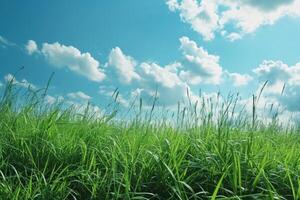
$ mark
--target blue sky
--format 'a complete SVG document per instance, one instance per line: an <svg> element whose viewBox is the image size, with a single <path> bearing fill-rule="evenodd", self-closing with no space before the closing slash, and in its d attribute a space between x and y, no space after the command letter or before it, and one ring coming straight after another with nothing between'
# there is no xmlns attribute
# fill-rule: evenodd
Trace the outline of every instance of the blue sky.
<svg viewBox="0 0 300 200"><path fill-rule="evenodd" d="M297 103L300 98L300 63L300 21L299 0L285 0L267 1L247 0L243 1L233 0L129 0L125 1L115 0L104 1L92 0L88 2L77 0L73 1L57 0L39 2L31 0L24 2L13 0L1 0L0 5L0 78L2 85L22 66L26 67L16 75L15 82L31 84L38 88L44 86L51 73L56 72L49 92L50 97L72 100L91 101L100 106L106 103L112 91L118 86L123 104L128 104L128 99L136 95L146 98L150 97L157 87L160 95L160 102L170 107L184 98L186 88L190 89L196 101L199 89L209 96L219 91L225 94L231 91L241 93L245 102L265 80L269 81L264 102L275 102L282 105L284 109L290 112L299 112L300 108ZM284 83L287 87L285 94L280 94Z"/></svg>

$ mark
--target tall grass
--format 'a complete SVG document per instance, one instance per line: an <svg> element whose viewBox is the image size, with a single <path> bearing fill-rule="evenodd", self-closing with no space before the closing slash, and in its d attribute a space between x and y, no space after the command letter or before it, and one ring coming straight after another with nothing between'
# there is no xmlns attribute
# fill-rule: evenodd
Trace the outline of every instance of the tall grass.
<svg viewBox="0 0 300 200"><path fill-rule="evenodd" d="M29 90L24 93L9 82L0 103L0 199L157 199L300 199L300 137L297 129L284 129L275 122L268 125L259 122L256 116L255 105L256 97L253 98L253 116L245 117L242 110L236 114L237 98L231 95L224 102L214 102L208 99L201 102L188 102L184 105L180 103L177 110L168 119L163 117L156 104L157 98L147 111L140 99L137 106L132 105L132 113L137 113L124 121L118 119L118 106L111 104L101 116L95 116L88 108L82 113L78 113L74 108L64 106L62 102L50 106L44 103L44 99L47 89L36 91ZM117 90L114 94L116 100Z"/></svg>

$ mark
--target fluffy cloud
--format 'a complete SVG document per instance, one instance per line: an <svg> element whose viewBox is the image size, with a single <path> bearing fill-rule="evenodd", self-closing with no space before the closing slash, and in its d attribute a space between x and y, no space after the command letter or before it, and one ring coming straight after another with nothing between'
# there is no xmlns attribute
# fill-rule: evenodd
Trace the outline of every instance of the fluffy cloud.
<svg viewBox="0 0 300 200"><path fill-rule="evenodd" d="M25 48L28 54L31 55L34 53L38 52L38 47L35 41L31 40L29 40L26 45Z"/></svg>
<svg viewBox="0 0 300 200"><path fill-rule="evenodd" d="M66 46L57 42L52 44L44 43L42 47L41 52L49 63L59 68L63 68L65 67L72 71L76 73L84 76L90 80L97 82L101 82L105 77L104 72L99 69L100 64L97 60L92 57L90 53L82 53L76 48L72 46Z"/></svg>
<svg viewBox="0 0 300 200"><path fill-rule="evenodd" d="M121 83L126 83L121 87L124 87L131 92L131 96L139 96L145 99L152 99L155 94L157 95L161 104L168 106L176 104L179 101L186 99L186 93L187 89L190 90L189 84L208 83L218 84L220 82L222 74L222 69L219 64L219 56L211 55L201 47L198 47L195 42L186 37L180 38L181 44L180 49L183 55L183 61L181 62L176 61L168 65L162 66L154 62L143 62L139 63L132 57L124 54L119 47L112 49L109 55L107 66L114 70L117 74ZM100 93L105 95L106 94L110 95L115 88L111 88L108 93L107 88L102 86L100 89ZM124 101L123 105L128 104L128 101ZM119 100L123 101L122 98Z"/></svg>
<svg viewBox="0 0 300 200"><path fill-rule="evenodd" d="M268 81L268 85L266 87L264 92L269 96L277 101L284 107L289 111L300 111L300 104L299 106L300 98L300 62L293 66L289 66L281 61L264 61L260 66L253 70L255 74L256 74L260 81Z"/></svg>
<svg viewBox="0 0 300 200"><path fill-rule="evenodd" d="M67 97L73 100L81 102L84 101L88 101L92 99L93 98L81 91L77 91L79 92L69 93L68 92Z"/></svg>
<svg viewBox="0 0 300 200"><path fill-rule="evenodd" d="M128 98L133 98L140 97L146 101L151 104L148 100L152 101L154 96L157 95L161 104L168 106L173 105L184 98L185 93L188 86L179 76L180 69L183 67L180 62L175 62L168 65L162 66L157 63L153 62L144 62L138 63L133 57L125 55L120 48L116 47L117 48L112 49L109 56L108 65L112 67L116 72L119 78L121 83L126 83L122 87L126 87L126 90L131 92L125 96L131 96ZM115 87L108 88L103 86L100 87L100 93L106 96L111 96L113 92L118 85L115 85ZM118 95L118 102L125 106L129 106L129 100L125 99L123 94Z"/></svg>
<svg viewBox="0 0 300 200"><path fill-rule="evenodd" d="M143 76L145 79L153 81L155 83L160 85L164 87L171 88L175 87L177 84L181 82L181 81L178 76L167 68L166 67L162 67L155 63L142 63L140 67L142 68Z"/></svg>
<svg viewBox="0 0 300 200"><path fill-rule="evenodd" d="M43 43L42 48L38 50L38 46L35 41L29 40L25 47L29 55L31 55L38 52L41 53L50 64L56 67L61 68L67 68L71 71L86 77L90 80L97 82L100 82L104 80L106 76L103 70L100 69L100 63L96 59L92 57L90 53L83 53L78 49L72 46L66 46L59 43L58 42L50 44L48 43Z"/></svg>
<svg viewBox="0 0 300 200"><path fill-rule="evenodd" d="M182 63L186 70L181 71L180 77L186 81L191 84L197 84L203 82L203 83L218 84L220 83L222 74L222 69L219 63L219 56L209 54L208 52L201 47L198 47L196 43L187 37L181 37L180 40L181 44L180 48L183 54L184 58L183 63Z"/></svg>
<svg viewBox="0 0 300 200"><path fill-rule="evenodd" d="M190 84L218 84L222 81L223 71L219 63L219 56L209 54L204 48L200 47L193 41L186 37L182 37L180 40L180 50L182 54L181 62L177 61L164 66L154 62L143 62L139 63L132 57L124 54L121 49L117 47L111 50L108 61L108 66L115 70L121 82L126 84L122 86L131 92L131 96L139 96L145 99L152 99L155 94L157 95L161 104L168 106L175 105L178 101L187 100L186 90L190 90L190 98L197 99L190 88ZM233 79L235 79L236 84L241 85L245 84L250 79L247 75L232 74ZM109 94L104 87L101 87L101 94Z"/></svg>
<svg viewBox="0 0 300 200"><path fill-rule="evenodd" d="M221 32L222 35L232 41L239 39L245 34L253 32L261 26L274 24L279 19L285 16L300 16L299 6L300 8L300 0L274 0L270 1L254 0L201 0L167 0L167 4L171 11L178 11L182 20L183 21L190 24L193 30L202 35L205 40L212 40L215 36L215 32ZM234 31L229 30L228 26L233 25Z"/></svg>
<svg viewBox="0 0 300 200"><path fill-rule="evenodd" d="M118 95L117 102L124 106L129 106L131 100L141 97L144 101L145 105L149 105L153 103L153 98L156 94L160 105L170 106L175 104L185 98L186 90L189 86L183 81L182 81L178 75L178 69L182 66L177 62L164 66L160 66L159 64L151 62L143 62L136 65L136 72L141 78L137 80L133 83L124 85L126 91L128 91L128 95L123 91ZM99 93L107 97L111 97L118 85L113 86L111 85L109 86L100 86Z"/></svg>
<svg viewBox="0 0 300 200"><path fill-rule="evenodd" d="M226 71L225 74L225 76L229 76L227 77L232 81L234 86L238 87L240 86L244 86L248 84L252 79L253 81L253 77L247 74L231 73Z"/></svg>
<svg viewBox="0 0 300 200"><path fill-rule="evenodd" d="M270 60L272 61L265 61L257 68L253 70L258 76L261 80L268 80L271 85L275 84L280 81L282 82L286 82L290 84L300 84L300 76L299 78L300 72L300 63L299 63L294 66L289 67L286 63L285 65L282 61L274 61Z"/></svg>
<svg viewBox="0 0 300 200"><path fill-rule="evenodd" d="M158 97L161 104L169 106L169 105L173 105L180 101L184 98L187 88L189 89L189 87L186 83L182 81L176 72L176 64L167 65L163 67L155 63L145 63L145 62L140 65L143 80L139 83L138 88L143 88L138 91L143 98L144 99L148 99L154 96L156 92Z"/></svg>
<svg viewBox="0 0 300 200"><path fill-rule="evenodd" d="M113 67L116 71L119 77L119 80L123 83L129 84L132 80L139 80L141 77L135 72L136 62L132 57L128 56L125 55L119 47L117 47L112 49L109 55L108 64L108 65Z"/></svg>
<svg viewBox="0 0 300 200"><path fill-rule="evenodd" d="M185 22L191 24L192 29L199 33L203 36L205 40L210 40L214 38L214 32L218 29L218 25L219 17L217 13L217 5L214 0L203 0L199 2L195 0L184 0L179 3L177 0L168 0L167 3L171 11L179 10L181 19Z"/></svg>
<svg viewBox="0 0 300 200"><path fill-rule="evenodd" d="M82 53L76 48L72 46L68 46L62 45L56 42L52 44L44 43L41 51L48 61L55 66L60 67L66 67L70 69L70 70L82 75L93 81L99 82L103 80L105 78L105 74L101 71L99 69L99 62L93 58L90 54L91 53Z"/></svg>
<svg viewBox="0 0 300 200"><path fill-rule="evenodd" d="M8 74L4 76L4 80L7 82L11 82L13 84L21 87L33 89L34 90L38 88L33 84L29 82L25 79L23 79L20 81L15 78L12 74Z"/></svg>

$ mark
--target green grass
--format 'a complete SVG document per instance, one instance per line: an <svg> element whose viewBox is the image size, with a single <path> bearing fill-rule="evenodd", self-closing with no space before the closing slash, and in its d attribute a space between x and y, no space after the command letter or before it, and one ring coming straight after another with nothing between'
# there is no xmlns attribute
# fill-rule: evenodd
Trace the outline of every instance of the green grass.
<svg viewBox="0 0 300 200"><path fill-rule="evenodd" d="M137 107L137 114L125 121L113 120L117 111L117 106L110 107L101 117L95 117L87 110L81 115L72 108L66 108L63 104L47 105L43 103L44 90L35 92L29 91L23 92L9 83L0 104L0 199L142 199L286 199L300 199L300 136L297 129L288 129L279 126L275 121L267 126L259 123L255 113L249 119L240 115L233 122L234 99L223 104L220 112L212 113L214 104L199 103L198 109L196 104L179 105L178 112L175 112L172 125L162 118L154 105L147 111L142 109L142 100ZM217 115L217 121L212 119Z"/></svg>

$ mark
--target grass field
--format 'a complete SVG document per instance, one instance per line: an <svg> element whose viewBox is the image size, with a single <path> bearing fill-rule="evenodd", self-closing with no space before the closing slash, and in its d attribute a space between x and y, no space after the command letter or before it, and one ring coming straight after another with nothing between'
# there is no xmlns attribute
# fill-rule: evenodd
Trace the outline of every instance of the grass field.
<svg viewBox="0 0 300 200"><path fill-rule="evenodd" d="M173 125L171 125L157 115L155 105L147 111L142 111L142 100L136 115L121 122L115 115L118 110L113 109L100 117L93 117L87 108L84 113L77 113L75 108L67 108L61 104L45 105L42 100L45 91L23 93L12 85L8 85L0 104L0 199L137 199L277 199L300 199L300 136L297 128L282 128L275 122L265 126L254 116L236 121L230 120L232 109L224 104L222 112L218 113L216 121L212 120L214 113L202 109L197 113L196 105L182 106L175 115Z"/></svg>

